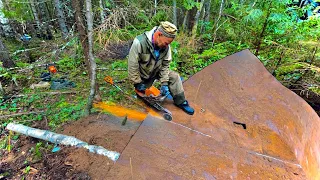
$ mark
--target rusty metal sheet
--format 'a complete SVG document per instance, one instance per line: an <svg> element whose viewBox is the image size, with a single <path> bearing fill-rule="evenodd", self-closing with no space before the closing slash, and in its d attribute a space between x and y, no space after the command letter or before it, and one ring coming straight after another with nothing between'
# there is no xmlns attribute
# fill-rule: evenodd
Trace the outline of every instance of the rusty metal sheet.
<svg viewBox="0 0 320 180"><path fill-rule="evenodd" d="M192 116L187 115L169 102L166 106L173 114L173 122L168 122L149 117L143 123L122 154L120 159L109 173L109 179L161 179L292 179L320 179L320 121L319 117L309 105L301 98L283 86L268 72L260 61L248 50L244 50L218 61L199 72L184 82L186 96L192 106L195 107L196 113Z"/></svg>
<svg viewBox="0 0 320 180"><path fill-rule="evenodd" d="M300 165L293 163L266 156L221 142L216 141L212 136L201 133L181 125L174 122L170 122L150 116L148 116L133 137L128 145L122 153L120 158L109 172L106 179L119 179L123 180L130 179L164 179L168 180L175 179L204 179L208 180L221 179L302 179L306 178Z"/></svg>
<svg viewBox="0 0 320 180"><path fill-rule="evenodd" d="M217 141L224 144L228 144L236 148L242 148L253 151L257 153L287 161L301 164L309 179L320 179L320 121L319 117L309 105L301 98L283 86L268 72L258 58L253 55L249 50L244 50L218 61L199 72L193 76L184 83L187 98L191 105L195 107L196 113L192 116L187 115L180 110L169 103L167 106L173 113L174 122L180 123L188 127L212 136Z"/></svg>

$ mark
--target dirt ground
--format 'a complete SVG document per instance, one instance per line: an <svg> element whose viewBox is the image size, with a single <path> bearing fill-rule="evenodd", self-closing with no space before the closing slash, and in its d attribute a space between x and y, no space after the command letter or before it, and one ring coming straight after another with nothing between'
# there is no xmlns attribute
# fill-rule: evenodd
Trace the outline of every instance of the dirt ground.
<svg viewBox="0 0 320 180"><path fill-rule="evenodd" d="M99 179L103 178L114 164L111 160L104 156L90 153L85 149L64 146L60 146L61 150L55 153L50 150L41 149L42 157L38 160L32 156L32 149L39 140L30 137L22 136L14 143L14 150L9 153L4 150L0 151L1 158L0 169L0 179L85 179ZM127 145L129 141L138 128L141 122L129 121L123 126L121 125L122 119L106 114L95 114L75 122L71 122L65 125L56 132L75 137L90 144L103 146L107 149L121 153ZM27 174L25 170L27 166L31 166Z"/></svg>

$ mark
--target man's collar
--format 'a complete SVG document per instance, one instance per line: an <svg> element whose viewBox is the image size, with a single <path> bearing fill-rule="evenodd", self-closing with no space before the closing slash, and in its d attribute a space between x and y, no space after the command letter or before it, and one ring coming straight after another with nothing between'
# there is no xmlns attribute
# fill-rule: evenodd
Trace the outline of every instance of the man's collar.
<svg viewBox="0 0 320 180"><path fill-rule="evenodd" d="M157 26L152 29L153 30L148 31L145 33L147 37L151 44L152 42L152 36L153 32L158 28Z"/></svg>

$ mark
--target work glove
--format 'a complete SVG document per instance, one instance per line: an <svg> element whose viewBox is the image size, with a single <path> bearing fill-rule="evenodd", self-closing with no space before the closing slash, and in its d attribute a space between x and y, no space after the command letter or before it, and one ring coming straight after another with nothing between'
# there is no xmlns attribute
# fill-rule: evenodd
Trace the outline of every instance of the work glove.
<svg viewBox="0 0 320 180"><path fill-rule="evenodd" d="M146 88L147 89L146 85L142 83L139 83L134 85L136 90L140 92L145 93Z"/></svg>
<svg viewBox="0 0 320 180"><path fill-rule="evenodd" d="M160 91L162 96L166 96L170 94L169 89L170 88L166 85L162 85Z"/></svg>

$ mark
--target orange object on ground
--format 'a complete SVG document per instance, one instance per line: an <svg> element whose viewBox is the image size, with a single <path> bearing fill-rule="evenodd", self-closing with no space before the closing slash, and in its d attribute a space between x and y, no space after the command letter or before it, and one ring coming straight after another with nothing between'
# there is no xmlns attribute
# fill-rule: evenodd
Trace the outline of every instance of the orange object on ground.
<svg viewBox="0 0 320 180"><path fill-rule="evenodd" d="M114 83L112 77L108 76L107 75L104 79L106 82L111 84L112 86Z"/></svg>
<svg viewBox="0 0 320 180"><path fill-rule="evenodd" d="M57 71L56 67L52 65L53 66L49 66L49 68L48 68L51 73L56 73Z"/></svg>
<svg viewBox="0 0 320 180"><path fill-rule="evenodd" d="M146 89L145 93L147 97L148 96L153 95L155 97L159 96L160 94L160 90L153 86L149 87L151 88Z"/></svg>

